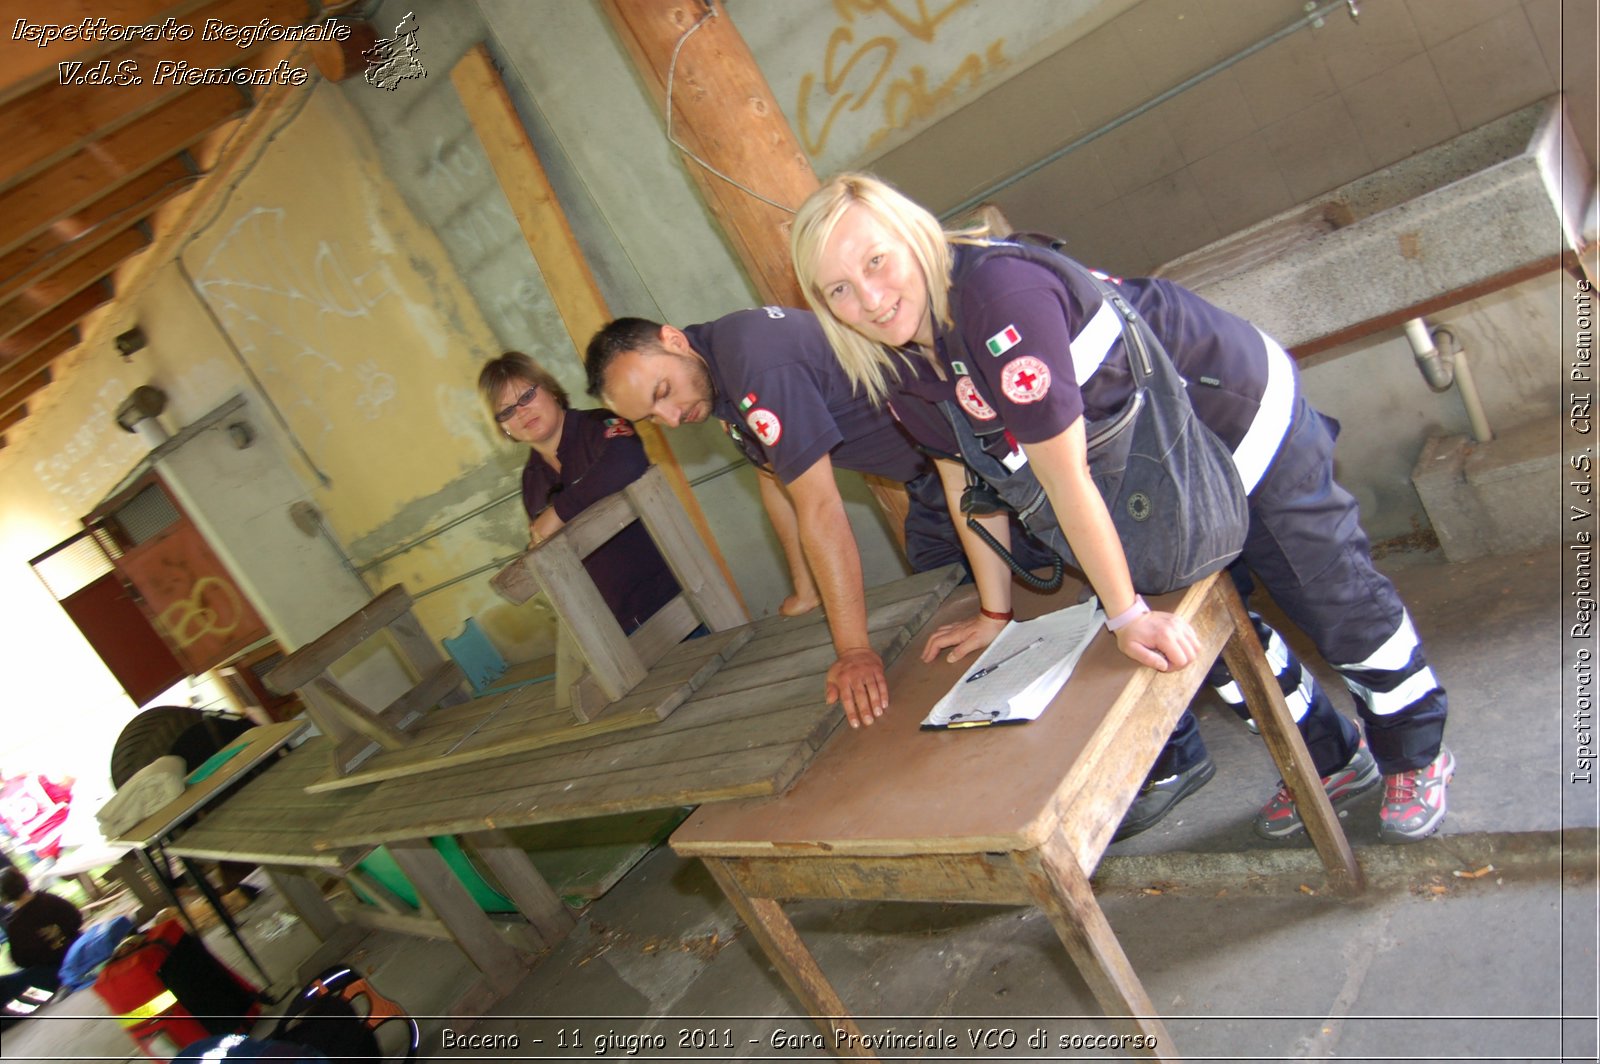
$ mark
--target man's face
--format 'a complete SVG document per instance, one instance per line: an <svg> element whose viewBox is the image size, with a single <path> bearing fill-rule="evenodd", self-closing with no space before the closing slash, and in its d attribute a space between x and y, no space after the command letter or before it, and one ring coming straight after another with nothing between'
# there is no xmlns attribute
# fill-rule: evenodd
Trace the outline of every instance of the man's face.
<svg viewBox="0 0 1600 1064"><path fill-rule="evenodd" d="M684 423L699 424L711 416L714 390L709 372L703 361L691 352L677 353L662 345L625 352L616 358L606 370L601 398L611 410L630 421L651 420L670 429Z"/></svg>

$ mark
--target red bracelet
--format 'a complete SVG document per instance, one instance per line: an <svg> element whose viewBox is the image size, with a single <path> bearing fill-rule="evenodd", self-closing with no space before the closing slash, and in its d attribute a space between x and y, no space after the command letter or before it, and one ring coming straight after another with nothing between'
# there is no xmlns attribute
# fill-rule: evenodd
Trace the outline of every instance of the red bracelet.
<svg viewBox="0 0 1600 1064"><path fill-rule="evenodd" d="M1002 612L992 611L980 606L979 611L981 615L987 618L999 621L1010 621L1014 619L1014 610L1009 610Z"/></svg>

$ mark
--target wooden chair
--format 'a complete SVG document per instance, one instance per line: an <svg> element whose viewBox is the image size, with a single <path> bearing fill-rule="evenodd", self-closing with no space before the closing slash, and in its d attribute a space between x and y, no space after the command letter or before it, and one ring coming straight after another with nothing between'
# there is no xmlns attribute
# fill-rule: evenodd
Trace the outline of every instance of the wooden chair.
<svg viewBox="0 0 1600 1064"><path fill-rule="evenodd" d="M433 707L459 704L468 700L462 669L445 657L422 629L411 611L412 599L402 587L395 584L319 638L295 651L263 678L267 688L279 694L298 693L321 732L335 741L335 768L343 774L379 749L402 750L410 741L408 734ZM330 674L332 666L367 640L386 632L417 682L383 709L372 709L343 689Z"/></svg>
<svg viewBox="0 0 1600 1064"><path fill-rule="evenodd" d="M461 635L441 639L444 649L462 671L472 688L475 698L500 693L555 679L552 658L509 666L475 618L465 620Z"/></svg>
<svg viewBox="0 0 1600 1064"><path fill-rule="evenodd" d="M748 613L711 559L682 506L654 466L626 488L586 510L556 534L498 573L490 583L500 595L518 606L543 591L563 629L558 643L556 704L571 710L578 721L586 722L641 683L649 669L699 625L717 633L749 623ZM583 567L582 560L635 520L642 522L676 578L681 593L630 635L625 635Z"/></svg>

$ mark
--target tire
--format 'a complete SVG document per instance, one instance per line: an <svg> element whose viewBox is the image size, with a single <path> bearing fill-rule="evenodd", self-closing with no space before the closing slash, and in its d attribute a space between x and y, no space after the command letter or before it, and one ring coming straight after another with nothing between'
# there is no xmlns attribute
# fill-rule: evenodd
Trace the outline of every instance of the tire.
<svg viewBox="0 0 1600 1064"><path fill-rule="evenodd" d="M215 716L190 707L176 706L160 706L145 710L134 717L125 727L114 745L110 763L110 775L114 787L120 788L136 773L162 756L176 754L184 758L187 771L191 771L251 726L249 721Z"/></svg>

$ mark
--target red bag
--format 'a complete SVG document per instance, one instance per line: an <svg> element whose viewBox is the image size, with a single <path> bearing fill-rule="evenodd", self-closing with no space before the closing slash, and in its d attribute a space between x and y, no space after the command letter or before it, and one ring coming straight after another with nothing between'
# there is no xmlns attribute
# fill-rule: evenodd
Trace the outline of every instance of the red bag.
<svg viewBox="0 0 1600 1064"><path fill-rule="evenodd" d="M260 995L256 988L217 960L196 937L185 932L177 920L170 920L124 942L116 957L102 970L93 988L114 1013L144 1054L162 1061L194 1042L218 1034L247 1032L260 1012Z"/></svg>

